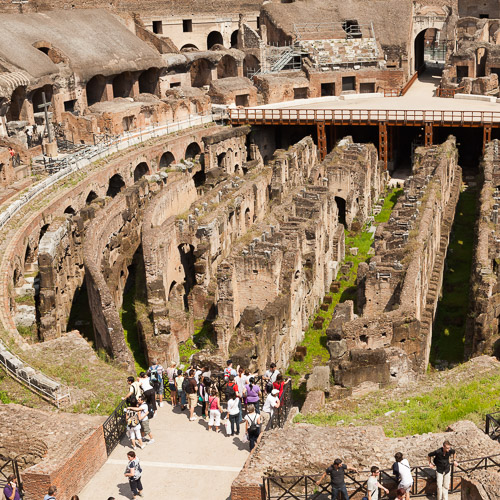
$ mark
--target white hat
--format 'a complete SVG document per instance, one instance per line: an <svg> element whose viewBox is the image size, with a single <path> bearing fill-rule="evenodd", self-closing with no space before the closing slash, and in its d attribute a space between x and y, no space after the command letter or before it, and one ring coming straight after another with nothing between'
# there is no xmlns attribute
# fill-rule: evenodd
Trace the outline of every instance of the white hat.
<svg viewBox="0 0 500 500"><path fill-rule="evenodd" d="M271 393L273 395L279 394L279 390L277 389L273 389Z"/></svg>

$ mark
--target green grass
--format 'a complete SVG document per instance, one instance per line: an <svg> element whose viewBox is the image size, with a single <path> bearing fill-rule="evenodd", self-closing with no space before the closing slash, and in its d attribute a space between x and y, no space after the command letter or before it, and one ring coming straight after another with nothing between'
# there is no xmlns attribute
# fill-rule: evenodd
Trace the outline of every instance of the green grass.
<svg viewBox="0 0 500 500"><path fill-rule="evenodd" d="M16 296L14 301L18 304L23 305L28 305L35 306L35 301L34 296L30 295L25 295L23 296Z"/></svg>
<svg viewBox="0 0 500 500"><path fill-rule="evenodd" d="M303 361L291 361L287 373L293 379L293 396L295 402L300 403L304 401L306 394L306 385L302 377L311 372L314 366L327 364L330 357L327 347L326 331L331 320L336 305L347 300L352 300L356 303L356 292L355 285L358 267L361 262L369 261L368 252L372 243L371 234L367 231L362 231L357 234L346 232L345 245L346 249L346 256L344 262L352 262L352 266L346 276L347 280L340 280L341 286L339 292L326 294L332 297L332 301L327 311L318 310L317 314L311 319L303 340L300 345L307 347L307 353ZM388 193L384 201L382 211L377 215L376 224L386 222L389 218L393 207L403 190L398 188ZM322 329L313 329L314 320L318 317L325 318ZM358 247L358 254L354 256L347 253L350 247ZM342 277L338 274L337 281Z"/></svg>
<svg viewBox="0 0 500 500"><path fill-rule="evenodd" d="M184 342L179 344L179 349L180 361L184 363L189 362L190 357L204 349L208 349L211 351L215 351L216 347L216 342L215 333L213 329L212 322L207 320L195 320L194 324L195 328L193 337Z"/></svg>
<svg viewBox="0 0 500 500"><path fill-rule="evenodd" d="M431 364L438 360L445 360L449 362L463 362L466 320L469 304L469 289L470 277L473 254L473 231L475 220L477 197L477 191L469 189L460 194L446 259L446 269L443 279L442 295L438 303L433 331Z"/></svg>
<svg viewBox="0 0 500 500"><path fill-rule="evenodd" d="M484 414L500 410L500 403L497 396L500 391L500 372L466 383L455 383L437 388L425 394L399 400L391 400L371 406L361 404L358 411L334 413L330 414L320 413L309 416L297 415L295 422L306 422L321 426L335 426L342 420L344 425L365 425L374 424L379 417L387 437L395 437L445 431L448 426L457 421L466 419L483 426ZM395 412L390 416L384 416L390 410Z"/></svg>

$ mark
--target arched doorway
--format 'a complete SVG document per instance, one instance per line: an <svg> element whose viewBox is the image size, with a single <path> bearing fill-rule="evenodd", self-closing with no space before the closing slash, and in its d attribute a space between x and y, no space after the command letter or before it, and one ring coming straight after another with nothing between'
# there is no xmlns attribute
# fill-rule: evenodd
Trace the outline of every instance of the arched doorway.
<svg viewBox="0 0 500 500"><path fill-rule="evenodd" d="M188 297L191 290L196 283L195 276L195 263L194 246L189 244L182 244L178 246L180 257L181 264L183 268L184 274L184 305L185 309L188 310Z"/></svg>
<svg viewBox="0 0 500 500"><path fill-rule="evenodd" d="M31 100L33 105L33 109L34 113L42 112L44 110L38 107L43 104L43 100L42 93L45 92L45 98L47 103L51 102L53 91L52 85L46 85L41 88L35 90L32 94Z"/></svg>
<svg viewBox="0 0 500 500"><path fill-rule="evenodd" d="M158 87L159 79L159 72L158 68L151 68L142 73L139 78L139 93L147 93L156 95Z"/></svg>
<svg viewBox="0 0 500 500"><path fill-rule="evenodd" d="M86 87L87 105L89 106L102 101L105 93L106 83L106 78L102 75L96 75L88 81Z"/></svg>
<svg viewBox="0 0 500 500"><path fill-rule="evenodd" d="M198 47L196 45L192 44L186 44L182 46L180 50L182 52L186 52L199 51Z"/></svg>
<svg viewBox="0 0 500 500"><path fill-rule="evenodd" d="M22 119L22 109L26 99L26 87L22 86L15 89L11 96L11 101L6 116L6 122L14 121L18 121Z"/></svg>
<svg viewBox="0 0 500 500"><path fill-rule="evenodd" d="M211 31L207 37L207 49L210 50L215 44L223 45L223 38L221 33L217 31Z"/></svg>
<svg viewBox="0 0 500 500"><path fill-rule="evenodd" d="M238 30L235 30L231 35L230 44L231 48L237 48L238 42Z"/></svg>
<svg viewBox="0 0 500 500"><path fill-rule="evenodd" d="M197 155L201 153L201 149L198 143L194 142L189 144L187 148L186 147L185 159L194 159Z"/></svg>
<svg viewBox="0 0 500 500"><path fill-rule="evenodd" d="M136 182L149 173L149 168L147 163L146 162L142 162L138 164L134 170L134 182Z"/></svg>
<svg viewBox="0 0 500 500"><path fill-rule="evenodd" d="M476 51L476 78L480 77L484 77L486 73L486 65L487 53L486 48L482 47L478 47Z"/></svg>
<svg viewBox="0 0 500 500"><path fill-rule="evenodd" d="M191 84L194 87L201 87L207 85L209 85L212 80L211 71L211 66L209 61L205 59L199 59L194 61L190 68Z"/></svg>
<svg viewBox="0 0 500 500"><path fill-rule="evenodd" d="M173 163L175 163L175 158L173 154L171 152L167 151L161 156L159 164L159 168L166 168Z"/></svg>
<svg viewBox="0 0 500 500"><path fill-rule="evenodd" d="M88 195L86 199L86 205L87 205L91 204L94 200L98 198L98 196L95 191L91 190Z"/></svg>
<svg viewBox="0 0 500 500"><path fill-rule="evenodd" d="M123 97L121 98L129 97L132 91L133 84L133 80L132 76L130 72L126 72L116 76L113 80L112 84L113 88L113 94L114 98Z"/></svg>
<svg viewBox="0 0 500 500"><path fill-rule="evenodd" d="M115 174L110 178L109 183L108 189L105 196L109 196L113 198L118 194L119 194L124 187L125 187L125 183L121 175L119 174Z"/></svg>
<svg viewBox="0 0 500 500"><path fill-rule="evenodd" d="M235 58L229 55L224 55L221 59L217 65L217 78L219 79L229 77L238 77L237 64Z"/></svg>
<svg viewBox="0 0 500 500"><path fill-rule="evenodd" d="M260 62L258 58L250 54L247 54L244 59L243 62L243 72L245 77L250 77L260 69Z"/></svg>
<svg viewBox="0 0 500 500"><path fill-rule="evenodd" d="M446 41L442 39L440 30L436 28L428 28L423 30L415 37L414 44L414 71L422 70L427 65L430 63L444 64L446 55L446 50L447 46Z"/></svg>
<svg viewBox="0 0 500 500"><path fill-rule="evenodd" d="M66 208L64 211L64 214L76 215L76 212L74 208L71 205L67 207Z"/></svg>
<svg viewBox="0 0 500 500"><path fill-rule="evenodd" d="M217 154L217 159L218 167L222 169L224 169L225 168L226 152L223 152L218 155Z"/></svg>
<svg viewBox="0 0 500 500"><path fill-rule="evenodd" d="M345 226L346 226L346 202L343 198L335 196L335 201L337 205L338 211L338 221Z"/></svg>

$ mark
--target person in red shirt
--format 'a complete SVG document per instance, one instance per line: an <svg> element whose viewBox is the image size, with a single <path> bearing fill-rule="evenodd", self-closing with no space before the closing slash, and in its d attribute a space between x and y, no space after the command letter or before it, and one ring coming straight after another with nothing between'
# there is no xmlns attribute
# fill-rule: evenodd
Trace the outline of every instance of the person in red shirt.
<svg viewBox="0 0 500 500"><path fill-rule="evenodd" d="M286 381L283 380L283 376L280 374L276 377L276 381L273 384L273 389L277 389L279 392L278 396L281 400L281 398L284 388L284 386L291 380L289 379Z"/></svg>

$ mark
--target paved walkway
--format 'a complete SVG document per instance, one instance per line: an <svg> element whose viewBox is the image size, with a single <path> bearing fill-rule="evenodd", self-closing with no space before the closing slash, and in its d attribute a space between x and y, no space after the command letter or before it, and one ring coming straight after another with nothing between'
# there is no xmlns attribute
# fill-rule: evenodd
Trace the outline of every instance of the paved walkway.
<svg viewBox="0 0 500 500"><path fill-rule="evenodd" d="M144 499L157 500L169 498L174 500L226 500L230 498L230 490L231 484L238 474L249 454L248 445L243 443L239 437L228 437L222 429L220 434L207 431L207 423L202 419L192 422L188 421L188 411L181 413L178 406L173 413L171 405L166 402L151 422L151 428L155 442L142 450L135 450L143 467ZM133 498L127 481L123 475L127 461L126 453L131 450L130 442L126 436L109 457L106 463L79 494L80 500L90 500L105 499L112 495L117 499ZM202 408L198 407L198 416Z"/></svg>

